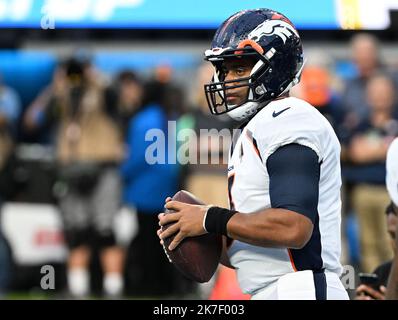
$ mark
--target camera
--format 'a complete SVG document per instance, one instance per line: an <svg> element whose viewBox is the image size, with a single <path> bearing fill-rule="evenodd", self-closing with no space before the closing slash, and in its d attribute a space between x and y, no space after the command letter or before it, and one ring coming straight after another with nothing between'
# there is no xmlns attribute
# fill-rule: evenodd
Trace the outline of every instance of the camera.
<svg viewBox="0 0 398 320"><path fill-rule="evenodd" d="M81 61L75 58L67 59L64 63L64 67L66 75L68 79L72 84L77 86L82 84L84 81L84 77L85 69L87 65L87 63L83 61Z"/></svg>

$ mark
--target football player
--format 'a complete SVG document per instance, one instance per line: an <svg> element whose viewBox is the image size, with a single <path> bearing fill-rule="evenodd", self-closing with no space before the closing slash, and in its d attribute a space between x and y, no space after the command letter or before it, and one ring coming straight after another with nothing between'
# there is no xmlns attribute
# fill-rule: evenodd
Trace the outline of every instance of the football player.
<svg viewBox="0 0 398 320"><path fill-rule="evenodd" d="M340 164L340 144L329 122L312 106L304 101L289 96L289 89L299 82L303 64L303 54L300 36L294 26L283 14L267 9L241 11L228 18L217 30L210 49L205 52L206 59L213 64L215 71L212 82L204 86L211 112L216 115L225 113L242 122L239 133L233 138L228 165L229 199L230 209L213 206L194 206L166 199L166 208L178 212L169 215L159 214L160 226L174 222L166 231L157 231L161 240L176 234L169 248L174 250L184 238L209 233L223 234L228 240L228 255L231 265L236 269L239 282L243 291L252 295L252 299L349 299L339 278L342 268L340 262L341 183Z"/></svg>
<svg viewBox="0 0 398 320"><path fill-rule="evenodd" d="M388 150L386 162L386 183L387 189L392 201L392 208L397 215L398 213L398 138L396 138L391 144ZM398 300L398 238L397 236L398 228L395 234L395 248L393 264L391 268L387 289L387 293L386 297L390 300Z"/></svg>

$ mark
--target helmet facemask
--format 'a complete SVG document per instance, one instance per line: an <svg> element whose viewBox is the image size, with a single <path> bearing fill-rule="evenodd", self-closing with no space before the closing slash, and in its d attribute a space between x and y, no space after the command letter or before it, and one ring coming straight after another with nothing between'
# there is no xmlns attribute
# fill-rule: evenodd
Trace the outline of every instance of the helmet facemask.
<svg viewBox="0 0 398 320"><path fill-rule="evenodd" d="M251 47L247 47L234 51L236 52L226 52L217 56L212 56L207 59L213 64L215 71L212 82L204 86L207 100L212 114L222 114L231 111L248 103L254 103L258 105L263 101L266 94L266 90L261 81L266 75L270 67L269 61L266 58ZM254 65L249 76L231 80L226 80L222 68L224 61L229 58L238 58L236 57L244 59L253 58L258 61ZM247 95L245 100L238 104L229 104L226 99L227 95L227 90L241 88L243 87L248 87Z"/></svg>

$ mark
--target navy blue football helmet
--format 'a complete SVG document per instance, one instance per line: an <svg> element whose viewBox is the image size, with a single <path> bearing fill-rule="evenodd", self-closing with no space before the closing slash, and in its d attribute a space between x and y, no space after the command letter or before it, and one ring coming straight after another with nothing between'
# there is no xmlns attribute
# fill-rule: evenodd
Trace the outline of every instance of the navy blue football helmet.
<svg viewBox="0 0 398 320"><path fill-rule="evenodd" d="M293 86L299 82L303 65L303 55L301 39L297 31L288 18L278 12L267 9L258 9L241 11L229 17L218 29L211 44L211 49L205 51L205 59L211 62L216 69L211 83L205 85L205 91L210 110L214 114L228 113L235 120L243 120L255 113L270 102L286 92ZM249 77L225 81L222 67L224 60L232 57L253 58L257 61L252 70ZM237 105L229 105L226 101L226 89L248 86L247 100Z"/></svg>

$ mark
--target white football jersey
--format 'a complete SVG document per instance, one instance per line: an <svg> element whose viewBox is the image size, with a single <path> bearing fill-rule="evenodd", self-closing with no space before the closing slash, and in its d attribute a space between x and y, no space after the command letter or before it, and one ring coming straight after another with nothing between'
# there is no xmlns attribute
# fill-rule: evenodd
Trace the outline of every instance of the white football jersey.
<svg viewBox="0 0 398 320"><path fill-rule="evenodd" d="M389 147L387 154L386 163L386 186L391 199L397 207L398 205L398 138L395 138Z"/></svg>
<svg viewBox="0 0 398 320"><path fill-rule="evenodd" d="M340 157L340 144L329 122L322 116L318 110L306 102L296 98L290 97L271 102L254 116L243 129L239 137L234 137L231 147L228 166L229 198L231 207L242 213L251 213L271 207L269 191L269 177L266 166L267 158L280 147L292 143L303 145L309 147L318 155L320 166L319 197L318 204L318 215L314 225L314 232L318 231L318 237L314 237L309 241L318 241L312 246L320 249L306 257L309 250L303 251L284 248L267 248L252 245L235 240L228 251L231 263L236 269L239 282L243 292L252 294L273 283L285 274L302 270L305 265L312 264L305 259L314 259L314 254L319 256L314 260L321 262L320 268L340 275L342 268L340 262L341 240L340 228L341 220L341 200L340 196L341 180Z"/></svg>

